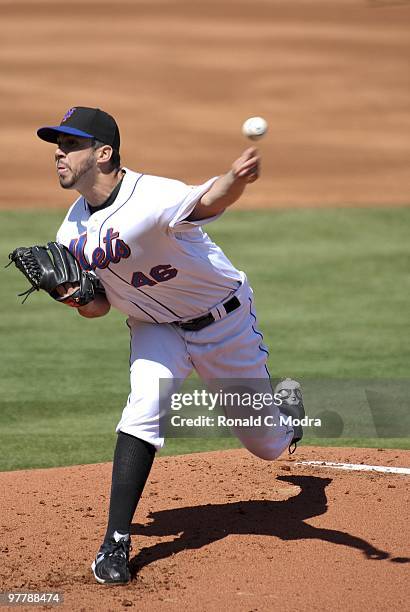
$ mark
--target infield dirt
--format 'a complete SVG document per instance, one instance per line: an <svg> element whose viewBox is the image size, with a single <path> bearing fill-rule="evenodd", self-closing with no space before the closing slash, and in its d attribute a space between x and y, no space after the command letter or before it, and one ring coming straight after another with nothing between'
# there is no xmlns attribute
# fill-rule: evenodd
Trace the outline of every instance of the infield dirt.
<svg viewBox="0 0 410 612"><path fill-rule="evenodd" d="M96 584L89 567L105 531L111 464L101 464L0 474L2 494L0 501L2 539L1 590L61 591L64 595L64 605L55 609L79 611L135 609L177 611L184 609L214 612L225 610L236 612L291 610L379 611L405 609L408 600L409 542L408 504L410 476L373 473L356 473L297 465L298 460L324 460L396 466L410 466L410 451L301 447L295 455L270 462L259 460L244 450L223 451L157 459L135 517L132 529L134 550L131 555L134 580L125 587L106 587Z"/></svg>
<svg viewBox="0 0 410 612"><path fill-rule="evenodd" d="M165 0L72 0L64 4L48 0L0 0L1 15L0 90L2 192L0 200L1 207L65 207L73 200L73 192L63 192L57 184L53 163L54 147L39 140L34 133L39 126L59 123L66 110L74 105L99 106L117 116L122 134L123 163L132 169L196 183L223 172L247 144L239 129L248 116L261 115L269 121L270 131L260 145L263 156L263 179L251 187L237 207L402 205L410 202L410 69L410 3L405 0Z"/></svg>

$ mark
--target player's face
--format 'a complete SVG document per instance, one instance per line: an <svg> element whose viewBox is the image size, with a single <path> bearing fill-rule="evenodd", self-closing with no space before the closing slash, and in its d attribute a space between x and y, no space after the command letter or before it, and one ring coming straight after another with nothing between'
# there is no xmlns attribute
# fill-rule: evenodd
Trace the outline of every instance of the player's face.
<svg viewBox="0 0 410 612"><path fill-rule="evenodd" d="M96 166L95 151L93 147L93 139L88 138L84 138L68 135L62 135L58 137L55 155L57 173L61 186L66 189L78 188L79 184L88 179L92 179Z"/></svg>

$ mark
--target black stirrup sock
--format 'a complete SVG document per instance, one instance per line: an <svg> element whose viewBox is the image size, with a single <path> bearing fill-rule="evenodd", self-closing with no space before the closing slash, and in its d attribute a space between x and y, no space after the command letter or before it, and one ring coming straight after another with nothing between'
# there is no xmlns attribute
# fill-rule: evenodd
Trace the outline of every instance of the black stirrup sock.
<svg viewBox="0 0 410 612"><path fill-rule="evenodd" d="M105 540L109 539L115 531L124 534L129 533L131 522L151 469L155 453L155 447L145 441L123 432L119 432L114 455L112 475L112 482L108 525Z"/></svg>

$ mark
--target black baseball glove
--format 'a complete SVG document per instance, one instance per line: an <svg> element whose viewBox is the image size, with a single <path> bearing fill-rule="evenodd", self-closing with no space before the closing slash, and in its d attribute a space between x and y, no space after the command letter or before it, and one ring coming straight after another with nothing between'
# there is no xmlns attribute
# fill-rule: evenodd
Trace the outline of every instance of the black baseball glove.
<svg viewBox="0 0 410 612"><path fill-rule="evenodd" d="M31 286L27 291L18 295L25 296L23 303L33 291L43 289L54 299L61 302L72 300L76 306L83 306L94 300L96 293L105 293L102 285L97 277L92 273L82 270L77 260L67 247L57 242L50 242L45 246L19 247L9 254L10 264L14 262L16 266L30 282ZM61 297L56 287L69 283L79 288L69 296Z"/></svg>

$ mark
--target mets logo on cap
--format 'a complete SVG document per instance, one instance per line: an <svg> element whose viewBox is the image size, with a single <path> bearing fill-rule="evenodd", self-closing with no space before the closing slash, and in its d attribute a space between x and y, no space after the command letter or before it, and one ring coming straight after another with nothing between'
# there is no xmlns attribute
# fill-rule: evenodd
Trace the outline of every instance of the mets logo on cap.
<svg viewBox="0 0 410 612"><path fill-rule="evenodd" d="M72 107L66 112L61 122L62 123L63 123L68 120L67 119L71 117L74 112L76 111L76 107Z"/></svg>

